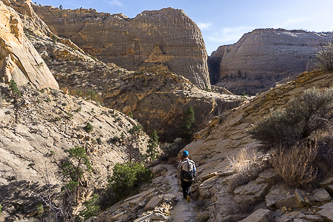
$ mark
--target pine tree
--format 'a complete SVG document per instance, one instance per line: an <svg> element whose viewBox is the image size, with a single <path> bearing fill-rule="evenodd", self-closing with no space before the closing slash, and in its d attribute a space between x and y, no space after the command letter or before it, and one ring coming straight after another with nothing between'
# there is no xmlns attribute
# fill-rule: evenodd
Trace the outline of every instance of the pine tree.
<svg viewBox="0 0 333 222"><path fill-rule="evenodd" d="M158 138L158 134L156 130L154 130L150 136L150 138L148 142L148 146L147 153L148 155L151 159L153 162L156 158L157 151L159 136Z"/></svg>
<svg viewBox="0 0 333 222"><path fill-rule="evenodd" d="M183 116L183 125L182 125L184 137L187 141L190 141L192 138L192 133L193 135L192 129L192 125L195 119L194 116L194 111L191 105L184 111Z"/></svg>

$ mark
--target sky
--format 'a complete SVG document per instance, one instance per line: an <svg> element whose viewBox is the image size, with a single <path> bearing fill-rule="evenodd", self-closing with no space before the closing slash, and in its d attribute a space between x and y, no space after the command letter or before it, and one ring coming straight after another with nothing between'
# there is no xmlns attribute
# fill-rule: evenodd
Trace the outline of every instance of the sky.
<svg viewBox="0 0 333 222"><path fill-rule="evenodd" d="M322 32L333 31L333 0L140 0L76 0L32 0L33 2L43 5L51 5L57 7L61 5L64 9L91 8L95 9L99 12L107 12L112 14L121 13L131 18L146 10L158 10L163 8L170 7L183 10L200 28L204 39L208 56L220 46L236 43L241 38L243 34L250 32L258 28L282 28L291 30L295 29L309 31Z"/></svg>

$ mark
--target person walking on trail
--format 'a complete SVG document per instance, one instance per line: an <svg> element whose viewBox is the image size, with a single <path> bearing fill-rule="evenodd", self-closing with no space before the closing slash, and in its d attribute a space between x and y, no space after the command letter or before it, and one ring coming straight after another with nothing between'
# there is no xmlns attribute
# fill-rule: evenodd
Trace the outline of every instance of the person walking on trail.
<svg viewBox="0 0 333 222"><path fill-rule="evenodd" d="M184 200L185 199L189 202L190 202L191 190L191 186L195 176L196 176L196 168L195 163L194 161L189 159L189 152L187 151L183 151L183 154L181 159L179 160L178 164L178 168L182 169L181 170L180 175L181 184L183 193Z"/></svg>

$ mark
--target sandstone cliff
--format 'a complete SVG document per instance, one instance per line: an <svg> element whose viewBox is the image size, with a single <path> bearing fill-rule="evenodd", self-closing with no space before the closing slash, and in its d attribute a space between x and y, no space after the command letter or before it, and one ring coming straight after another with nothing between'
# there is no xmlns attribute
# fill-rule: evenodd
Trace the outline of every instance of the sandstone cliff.
<svg viewBox="0 0 333 222"><path fill-rule="evenodd" d="M96 93L96 99L104 105L111 108L116 109L126 114L133 113L134 118L138 120L144 127L148 135L155 129L159 132L160 138L164 141L172 141L177 137L182 136L182 117L184 111L191 105L195 112L195 121L193 130L197 130L201 128L206 121L213 116L240 105L246 99L232 94L226 90L220 87L213 88L215 92L205 91L198 88L188 80L181 76L167 72L151 73L143 71L139 72L128 71L113 64L106 64L100 61L97 61L75 49L61 43L54 43L51 39L44 36L35 36L31 34L31 41L42 56L48 66L54 74L61 88L68 93L88 97L89 91Z"/></svg>
<svg viewBox="0 0 333 222"><path fill-rule="evenodd" d="M58 85L47 66L45 64L43 60L30 42L24 34L22 21L16 11L6 5L2 2L0 2L0 82L8 82L13 79L18 85L23 85L29 82L39 89L47 87L58 88ZM5 3L9 3L6 0Z"/></svg>
<svg viewBox="0 0 333 222"><path fill-rule="evenodd" d="M173 72L185 77L200 88L210 88L209 78L207 64L207 57L204 42L200 31L196 24L181 10L176 10L171 8L167 8L156 11L144 11L132 19L120 14L111 15L107 13L98 13L94 10L79 9L75 10L62 10L53 7L33 5L35 11L48 25L53 32L60 36L69 38L77 44L86 52L97 57L105 62L110 62L130 70L144 70L152 72Z"/></svg>
<svg viewBox="0 0 333 222"><path fill-rule="evenodd" d="M209 57L210 62L212 83L225 87L232 92L236 94L242 94L243 92L253 95L259 92L263 92L274 86L278 82L285 82L293 79L299 73L312 70L315 66L314 62L315 54L320 48L320 44L326 44L333 39L333 33L320 33L301 31L291 31L280 29L258 29L246 34L235 44L228 46L222 46Z"/></svg>

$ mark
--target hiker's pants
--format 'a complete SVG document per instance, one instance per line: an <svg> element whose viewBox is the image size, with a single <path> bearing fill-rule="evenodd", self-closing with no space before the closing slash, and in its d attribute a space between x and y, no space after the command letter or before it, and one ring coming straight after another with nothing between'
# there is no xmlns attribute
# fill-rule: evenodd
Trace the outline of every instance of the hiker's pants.
<svg viewBox="0 0 333 222"><path fill-rule="evenodd" d="M183 192L183 197L186 199L188 195L191 196L191 187L192 181L185 181L181 180L181 184Z"/></svg>

